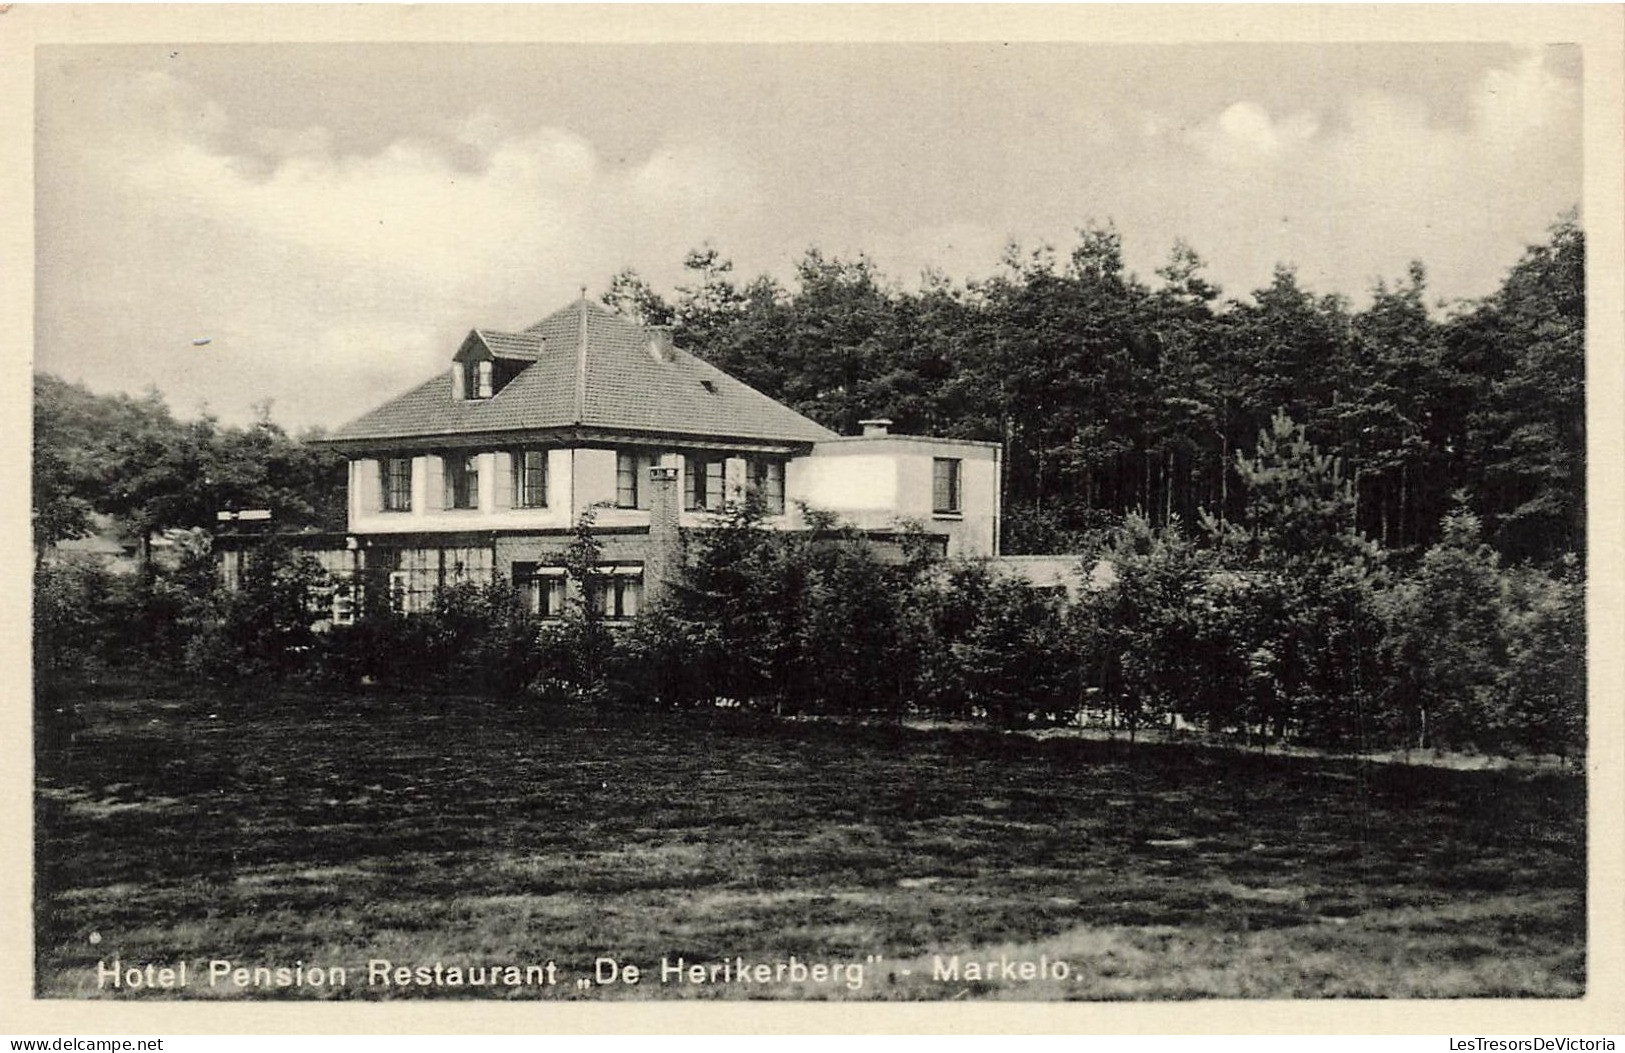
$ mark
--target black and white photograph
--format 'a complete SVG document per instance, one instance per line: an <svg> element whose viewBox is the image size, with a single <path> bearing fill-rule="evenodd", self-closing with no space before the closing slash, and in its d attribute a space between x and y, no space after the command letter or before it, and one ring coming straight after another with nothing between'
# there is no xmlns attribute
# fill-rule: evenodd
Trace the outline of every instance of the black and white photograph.
<svg viewBox="0 0 1625 1053"><path fill-rule="evenodd" d="M1587 122L1617 103L1620 12L1465 13L1438 35L1054 33L998 32L999 11L909 15L917 33L751 35L749 9L667 33L555 33L539 8L511 36L318 32L237 31L252 9L198 12L213 32L42 34L31 46L32 291L27 395L29 532L13 755L26 776L27 998L62 1010L242 1003L774 1003L1079 1004L1247 1014L1268 1005L1404 1003L1515 1014L1521 1004L1614 1028L1598 910L1618 910L1618 800L1618 694L1599 692L1597 586L1619 539L1587 481L1613 477L1618 349L1597 347L1598 288L1617 312L1618 201L1598 206L1588 160L1619 155Z"/></svg>

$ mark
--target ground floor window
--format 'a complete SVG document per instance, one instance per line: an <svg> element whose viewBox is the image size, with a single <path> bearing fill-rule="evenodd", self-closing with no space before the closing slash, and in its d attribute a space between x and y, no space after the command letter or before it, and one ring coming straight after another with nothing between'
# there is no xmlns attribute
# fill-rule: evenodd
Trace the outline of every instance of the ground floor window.
<svg viewBox="0 0 1625 1053"><path fill-rule="evenodd" d="M308 555L321 567L325 575L324 584L313 591L314 612L322 615L333 625L353 625L358 612L359 586L355 579L356 556L354 552L346 549L309 550Z"/></svg>
<svg viewBox="0 0 1625 1053"><path fill-rule="evenodd" d="M494 563L492 550L488 547L460 547L456 548L418 548L389 550L376 557L389 572L389 595L391 608L402 613L426 611L432 606L436 592L442 587L463 582L486 584L491 581Z"/></svg>
<svg viewBox="0 0 1625 1053"><path fill-rule="evenodd" d="M515 562L513 566L513 580L527 611L540 618L549 619L561 617L564 611L565 587L565 570L561 567L549 567L527 562Z"/></svg>
<svg viewBox="0 0 1625 1053"><path fill-rule="evenodd" d="M354 582L344 581L333 584L331 596L329 617L333 625L353 625L356 619L357 607L357 590Z"/></svg>
<svg viewBox="0 0 1625 1053"><path fill-rule="evenodd" d="M593 602L597 613L608 621L635 618L642 607L643 591L643 572L641 567L612 567L601 572L593 588Z"/></svg>
<svg viewBox="0 0 1625 1053"><path fill-rule="evenodd" d="M388 592L391 611L399 613L413 613L425 610L429 607L428 595L421 585L420 579L410 571L397 570L389 572Z"/></svg>
<svg viewBox="0 0 1625 1053"><path fill-rule="evenodd" d="M442 559L442 584L449 584L466 581L478 584L487 584L492 580L493 564L492 549L485 547L453 548L440 550Z"/></svg>

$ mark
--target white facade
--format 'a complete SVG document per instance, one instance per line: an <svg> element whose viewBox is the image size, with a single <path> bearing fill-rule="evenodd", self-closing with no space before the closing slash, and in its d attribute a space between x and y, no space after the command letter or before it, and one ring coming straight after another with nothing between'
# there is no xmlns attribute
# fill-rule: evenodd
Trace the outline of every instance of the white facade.
<svg viewBox="0 0 1625 1053"><path fill-rule="evenodd" d="M412 453L409 509L387 510L381 458L354 458L349 465L349 531L357 535L475 531L559 531L568 529L590 508L597 528L646 528L651 517L647 508L623 507L625 495L618 490L618 460L622 451L654 457L654 463L679 469L679 495L690 492L688 453L723 460L724 500L739 500L749 484L752 460L770 460L783 466L784 512L768 517L768 525L795 530L806 525L799 506L832 513L842 522L868 532L889 533L911 524L944 539L948 556L995 556L999 525L1000 450L996 444L881 434L819 441L803 456L752 458L733 451L677 451L646 447L555 447L546 449L546 507L514 507L513 454L510 450L452 451L448 457L475 456L478 493L470 495L473 508L448 508L445 493L446 456L433 453ZM717 521L714 513L685 507L679 519L683 527L702 528Z"/></svg>
<svg viewBox="0 0 1625 1053"><path fill-rule="evenodd" d="M834 513L843 521L865 531L893 531L902 523L917 524L927 533L947 536L947 556L995 556L999 529L1001 459L998 444L885 434L837 438L815 444L810 456L790 462L790 487L810 507ZM958 476L950 500L935 491L939 462Z"/></svg>

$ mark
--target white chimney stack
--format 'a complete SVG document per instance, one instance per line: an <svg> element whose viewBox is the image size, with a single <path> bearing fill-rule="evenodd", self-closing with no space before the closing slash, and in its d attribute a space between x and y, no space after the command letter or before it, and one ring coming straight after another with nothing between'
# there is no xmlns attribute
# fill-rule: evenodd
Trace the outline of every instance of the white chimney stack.
<svg viewBox="0 0 1625 1053"><path fill-rule="evenodd" d="M893 422L890 418L873 418L860 421L863 437L874 437L885 436L889 434L889 429Z"/></svg>

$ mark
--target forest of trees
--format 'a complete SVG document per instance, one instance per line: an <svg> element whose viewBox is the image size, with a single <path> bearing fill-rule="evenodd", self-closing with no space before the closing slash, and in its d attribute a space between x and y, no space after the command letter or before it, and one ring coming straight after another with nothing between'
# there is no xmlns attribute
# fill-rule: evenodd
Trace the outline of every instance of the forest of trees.
<svg viewBox="0 0 1625 1053"><path fill-rule="evenodd" d="M681 581L628 631L609 632L579 596L562 623L535 623L505 585L448 589L428 614L404 618L379 609L352 628L314 635L307 597L320 572L269 543L236 594L221 591L206 554L120 582L99 570L39 564L35 578L36 673L70 677L83 664L142 661L237 685L292 677L351 689L362 682L478 690L536 698L621 696L664 705L733 702L860 715L957 714L1018 726L1037 720L1099 720L1116 729L1193 724L1255 744L1291 738L1343 748L1424 747L1583 756L1586 736L1584 235L1570 216L1522 256L1493 295L1435 310L1420 263L1362 307L1302 289L1288 268L1245 300L1223 300L1191 248L1180 243L1152 286L1127 273L1115 231L1087 229L1071 254L1009 252L1000 276L960 287L935 277L913 292L887 281L871 263L806 254L789 289L765 277L741 284L715 249L689 255L690 280L669 301L631 271L614 277L604 302L652 324L669 325L680 344L830 427L850 433L863 416L890 416L900 430L1006 443L1006 552L1061 552L1113 568L1110 584L1067 599L1033 590L975 563L889 562L826 516L798 536L766 529L748 505L693 541ZM101 396L43 374L35 380L34 517L37 549L87 532L97 512L143 540L169 528L211 526L217 508L269 506L282 526L343 529L343 459L262 419L245 429L173 418L160 397ZM581 525L571 574L592 588L592 532Z"/></svg>
<svg viewBox="0 0 1625 1053"><path fill-rule="evenodd" d="M345 459L330 448L310 442L320 431L292 438L263 411L249 428L223 426L210 415L183 421L174 418L160 393L151 390L143 396L99 395L49 374L34 375L33 526L36 555L42 556L53 543L90 535L97 515L111 517L121 531L146 547L154 535L168 529L213 528L219 510L251 508L271 510L278 525L292 529L307 527L346 529Z"/></svg>
<svg viewBox="0 0 1625 1053"><path fill-rule="evenodd" d="M836 431L851 434L862 417L889 416L899 431L1004 442L1006 449L1006 552L1073 552L1086 532L1136 511L1154 524L1196 521L1202 511L1233 519L1243 505L1235 461L1280 410L1305 427L1309 441L1339 459L1353 487L1360 532L1399 552L1432 543L1458 497L1484 522L1491 544L1508 559L1549 561L1584 550L1584 238L1575 218L1565 217L1515 265L1497 293L1436 312L1428 302L1423 264L1372 290L1371 304L1356 311L1345 297L1305 291L1290 268L1278 267L1269 286L1230 300L1204 277L1202 259L1180 242L1150 285L1126 271L1118 234L1109 227L1084 230L1071 252L1009 250L1000 275L960 286L930 275L918 291L904 291L863 258L840 261L809 250L788 288L766 276L742 282L716 249L696 250L685 261L691 278L669 301L631 270L616 275L603 301L620 312L671 328L679 344Z"/></svg>

